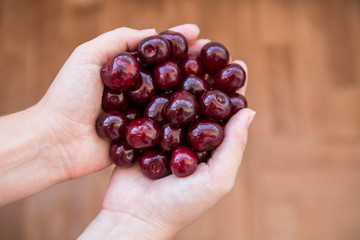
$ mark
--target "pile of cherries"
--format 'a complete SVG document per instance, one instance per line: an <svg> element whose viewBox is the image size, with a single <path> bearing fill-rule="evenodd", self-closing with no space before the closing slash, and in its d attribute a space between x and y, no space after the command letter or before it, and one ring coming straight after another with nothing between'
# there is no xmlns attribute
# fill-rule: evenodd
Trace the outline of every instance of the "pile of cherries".
<svg viewBox="0 0 360 240"><path fill-rule="evenodd" d="M102 99L102 107L104 111L99 115L96 124L96 128L98 135L111 141L110 157L119 167L131 167L138 159L141 172L149 178L156 179L164 177L172 173L179 177L184 177L194 173L199 162L207 162L215 148L220 145L224 137L224 132L223 128L231 116L243 108L247 108L247 102L244 96L235 92L245 84L246 74L243 68L237 64L229 64L229 51L219 42L209 42L201 49L200 56L188 54L188 42L182 34L170 30L166 30L156 35L143 39L138 45L137 52L123 52L112 58L104 65L100 72L101 78L105 86Z"/></svg>

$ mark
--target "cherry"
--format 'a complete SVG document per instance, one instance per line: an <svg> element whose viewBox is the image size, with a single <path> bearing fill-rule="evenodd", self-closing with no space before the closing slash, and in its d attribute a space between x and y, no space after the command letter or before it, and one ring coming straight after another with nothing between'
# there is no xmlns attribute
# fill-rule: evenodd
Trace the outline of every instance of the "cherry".
<svg viewBox="0 0 360 240"><path fill-rule="evenodd" d="M198 104L195 97L191 94L185 91L176 91L171 97L168 103L165 107L164 110L164 114L167 121L177 126L182 126L187 124L190 123L193 118L194 118L198 111Z"/></svg>
<svg viewBox="0 0 360 240"><path fill-rule="evenodd" d="M185 146L179 146L173 151L170 162L170 166L172 173L178 177L185 177L191 174L196 170L197 166L197 159L195 154L194 151L189 148Z"/></svg>
<svg viewBox="0 0 360 240"><path fill-rule="evenodd" d="M223 129L220 124L213 120L201 120L196 123L192 124L189 128L187 134L187 141L191 147L198 151L206 151L211 150L217 147L222 141L224 137L224 133Z"/></svg>
<svg viewBox="0 0 360 240"><path fill-rule="evenodd" d="M110 158L116 165L120 167L127 168L131 166L135 163L138 158L138 152L137 150L130 147L126 142L122 141L118 142L114 142L111 146L110 151Z"/></svg>
<svg viewBox="0 0 360 240"><path fill-rule="evenodd" d="M159 94L152 98L148 103L145 109L144 116L145 117L152 119L156 121L160 124L164 123L165 121L163 110L168 102L169 101L169 97L163 94Z"/></svg>
<svg viewBox="0 0 360 240"><path fill-rule="evenodd" d="M114 110L116 111L125 112L127 109L129 104L129 100L127 94L123 92L119 92L106 87L105 86L102 98L102 108L106 111L110 111Z"/></svg>
<svg viewBox="0 0 360 240"><path fill-rule="evenodd" d="M126 121L124 115L121 113L116 111L113 111L109 112L102 112L98 117L96 123L96 129L99 136L107 139L111 141L119 140L120 139L124 137L125 123Z"/></svg>
<svg viewBox="0 0 360 240"><path fill-rule="evenodd" d="M231 100L232 106L231 110L230 115L231 116L235 115L238 111L244 108L247 108L247 102L246 98L242 95L238 93L230 93L229 96Z"/></svg>
<svg viewBox="0 0 360 240"><path fill-rule="evenodd" d="M212 75L216 73L219 70L225 67L227 64L229 60L229 53L227 49L226 49L224 45L218 42L210 42L206 44L205 44L201 50L200 55L200 57L204 67L204 70L208 73Z"/></svg>
<svg viewBox="0 0 360 240"><path fill-rule="evenodd" d="M201 97L202 94L208 90L209 90L209 86L207 82L199 77L195 75L189 75L183 79L180 83L178 89L181 90L186 91L192 94L197 98Z"/></svg>
<svg viewBox="0 0 360 240"><path fill-rule="evenodd" d="M165 152L158 150L149 150L142 155L139 161L139 164L141 172L147 177L153 179L158 179L166 176L170 174L171 174L169 157Z"/></svg>
<svg viewBox="0 0 360 240"><path fill-rule="evenodd" d="M160 139L158 144L160 148L164 151L170 151L174 149L176 147L182 144L185 134L184 130L182 128L176 127L170 124L163 124L161 128L161 134Z"/></svg>
<svg viewBox="0 0 360 240"><path fill-rule="evenodd" d="M125 116L125 117L127 121L128 122L129 122L136 119L141 118L142 118L142 111L138 108L136 108L132 107L134 108L129 108L126 113Z"/></svg>
<svg viewBox="0 0 360 240"><path fill-rule="evenodd" d="M207 163L208 159L211 158L212 154L212 153L211 149L210 151L200 151L202 152L195 151L196 156L198 161L198 163L205 162L203 163Z"/></svg>
<svg viewBox="0 0 360 240"><path fill-rule="evenodd" d="M144 64L151 65L159 63L167 59L170 55L170 45L168 41L165 37L157 35L155 36L151 36L144 39L139 42L137 50L138 51L138 55L140 59Z"/></svg>
<svg viewBox="0 0 360 240"><path fill-rule="evenodd" d="M166 61L157 65L154 70L155 80L158 87L159 88L163 90L170 90L176 87L180 81L181 75L180 69L176 63L172 61Z"/></svg>
<svg viewBox="0 0 360 240"><path fill-rule="evenodd" d="M144 118L140 118L142 119L136 119L132 121L126 126L125 135L126 140L129 145L134 148L148 148L156 145L159 139L160 135L160 129L157 123L154 121L150 119Z"/></svg>
<svg viewBox="0 0 360 240"><path fill-rule="evenodd" d="M197 56L192 54L188 54L180 63L179 66L183 76L186 76L192 74L196 75L201 77L203 75L203 71L202 64L200 59L201 58Z"/></svg>
<svg viewBox="0 0 360 240"><path fill-rule="evenodd" d="M126 52L123 52L112 58L104 65L101 71L100 75L103 82L106 86L114 90L124 91L130 87L136 80L139 74L139 65L135 58L130 54Z"/></svg>
<svg viewBox="0 0 360 240"><path fill-rule="evenodd" d="M200 106L201 112L205 117L209 118L220 119L224 119L230 114L232 105L231 104L231 100L226 94L219 90L210 90L203 94L199 100L199 104Z"/></svg>
<svg viewBox="0 0 360 240"><path fill-rule="evenodd" d="M183 59L187 56L188 47L188 43L185 37L180 33L174 31L168 30L166 30L158 34L164 37L169 41L171 50L170 59L176 61Z"/></svg>
<svg viewBox="0 0 360 240"><path fill-rule="evenodd" d="M218 88L223 91L227 93L232 93L234 92L243 86L245 82L246 76L245 70L238 64L229 64L229 65L222 69L218 71L215 77L215 81Z"/></svg>
<svg viewBox="0 0 360 240"><path fill-rule="evenodd" d="M154 79L152 73L146 70L141 70L138 79L134 85L128 90L128 94L131 100L136 103L139 104L143 104L145 103L156 94L156 89Z"/></svg>

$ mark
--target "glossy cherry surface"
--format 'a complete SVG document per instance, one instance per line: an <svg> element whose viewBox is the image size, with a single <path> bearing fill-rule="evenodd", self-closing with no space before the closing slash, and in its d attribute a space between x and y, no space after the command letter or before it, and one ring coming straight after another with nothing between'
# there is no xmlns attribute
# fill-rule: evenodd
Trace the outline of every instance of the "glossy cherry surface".
<svg viewBox="0 0 360 240"><path fill-rule="evenodd" d="M196 98L200 98L204 92L205 93L208 89L209 91L209 86L207 82L203 79L195 75L188 75L181 81L178 87L179 90L186 91L194 95Z"/></svg>
<svg viewBox="0 0 360 240"><path fill-rule="evenodd" d="M167 95L163 94L158 94L160 95L157 95L150 100L147 105L144 112L144 117L146 117L154 120L161 124L165 122L165 118L163 113L164 111L164 109L169 100L169 98Z"/></svg>
<svg viewBox="0 0 360 240"><path fill-rule="evenodd" d="M126 127L125 134L126 140L129 145L134 148L148 148L156 145L159 139L160 135L160 129L157 123L154 121L150 119L144 118L140 118L142 119L136 119L130 122Z"/></svg>
<svg viewBox="0 0 360 240"><path fill-rule="evenodd" d="M99 136L107 139L111 141L112 141L118 140L124 137L124 133L126 120L123 114L119 112L115 111L110 111L112 112L102 112L98 117L96 123L96 129Z"/></svg>
<svg viewBox="0 0 360 240"><path fill-rule="evenodd" d="M129 103L129 99L126 93L113 90L110 89L106 87L105 86L102 98L102 108L107 111L111 111L113 110L117 111L124 112L127 110Z"/></svg>
<svg viewBox="0 0 360 240"><path fill-rule="evenodd" d="M247 99L242 95L238 93L231 93L230 95L229 93L230 100L231 98L232 106L230 116L232 116L238 112L240 110L244 108L247 108Z"/></svg>
<svg viewBox="0 0 360 240"><path fill-rule="evenodd" d="M125 115L126 121L129 122L136 119L141 118L142 118L143 114L141 109L133 107L128 109Z"/></svg>
<svg viewBox="0 0 360 240"><path fill-rule="evenodd" d="M175 147L179 146L183 143L185 135L184 129L174 126L170 124L163 124L161 128L161 134L160 139L158 145L163 151L172 151Z"/></svg>
<svg viewBox="0 0 360 240"><path fill-rule="evenodd" d="M145 103L151 98L155 95L157 89L156 88L154 80L152 73L146 70L141 70L139 76L137 80L134 84L128 91L128 95L132 101L138 104L143 104Z"/></svg>
<svg viewBox="0 0 360 240"><path fill-rule="evenodd" d="M210 90L203 94L199 100L199 104L201 111L202 115L208 118L223 119L227 117L230 114L232 105L230 99L226 94L219 90Z"/></svg>
<svg viewBox="0 0 360 240"><path fill-rule="evenodd" d="M190 145L193 148L197 151L206 151L211 150L215 148L220 145L224 137L224 133L223 129L220 124L213 120L201 120L196 123L192 124L189 128L187 134L187 141Z"/></svg>
<svg viewBox="0 0 360 240"><path fill-rule="evenodd" d="M191 94L185 91L176 91L171 97L168 103L165 107L164 111L164 115L167 121L177 126L182 126L187 124L191 122L197 113L198 111L198 104L195 97Z"/></svg>
<svg viewBox="0 0 360 240"><path fill-rule="evenodd" d="M203 71L202 64L200 59L201 58L197 56L192 54L189 54L180 62L179 66L183 76L186 76L192 74L196 75L200 77L203 75Z"/></svg>
<svg viewBox="0 0 360 240"><path fill-rule="evenodd" d="M210 42L206 44L205 44L201 50L200 55L201 60L203 64L204 70L208 73L212 75L216 73L219 70L225 67L227 64L229 60L229 53L225 46L222 44L218 42Z"/></svg>
<svg viewBox="0 0 360 240"><path fill-rule="evenodd" d="M216 85L218 88L226 93L233 93L244 85L246 78L246 74L244 69L238 64L233 63L235 64L230 64L224 68L218 71L215 77L215 81Z"/></svg>
<svg viewBox="0 0 360 240"><path fill-rule="evenodd" d="M207 163L208 159L211 158L212 154L212 150L208 150L210 151L200 151L202 152L195 151L196 156L198 161L198 163L204 162Z"/></svg>
<svg viewBox="0 0 360 240"><path fill-rule="evenodd" d="M100 72L101 78L104 84L111 89L116 90L123 91L129 88L136 80L139 74L139 65L136 59L130 54L124 51L108 61L103 67Z"/></svg>
<svg viewBox="0 0 360 240"><path fill-rule="evenodd" d="M178 61L185 58L187 55L188 47L188 43L186 39L183 34L174 31L168 30L166 30L158 34L164 37L169 41L170 45L171 52L170 57L171 60Z"/></svg>
<svg viewBox="0 0 360 240"><path fill-rule="evenodd" d="M165 90L170 90L176 87L178 84L181 78L181 74L180 70L178 66L175 62L171 61L166 61L159 64L155 67L154 72L156 84L160 89Z"/></svg>
<svg viewBox="0 0 360 240"><path fill-rule="evenodd" d="M158 150L147 150L141 157L139 161L139 165L142 173L147 177L153 179L157 179L162 178L170 174L171 174L170 163L170 157L165 152Z"/></svg>
<svg viewBox="0 0 360 240"><path fill-rule="evenodd" d="M170 44L166 38L162 36L157 35L155 36L151 36L144 39L139 42L137 50L140 59L144 64L151 65L159 63L169 58L171 52L170 48Z"/></svg>
<svg viewBox="0 0 360 240"><path fill-rule="evenodd" d="M185 146L179 146L173 151L170 162L170 165L172 173L178 177L185 177L191 174L196 170L197 166L197 159L194 151L191 149Z"/></svg>
<svg viewBox="0 0 360 240"><path fill-rule="evenodd" d="M125 168L130 167L135 163L139 156L138 154L138 150L132 148L124 141L118 141L120 142L116 142L112 143L110 150L110 158L117 166Z"/></svg>

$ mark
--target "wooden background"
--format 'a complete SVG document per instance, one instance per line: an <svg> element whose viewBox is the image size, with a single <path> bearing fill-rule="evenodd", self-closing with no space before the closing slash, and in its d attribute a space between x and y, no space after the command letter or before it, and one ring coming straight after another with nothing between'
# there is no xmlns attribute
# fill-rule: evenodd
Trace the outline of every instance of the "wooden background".
<svg viewBox="0 0 360 240"><path fill-rule="evenodd" d="M199 24L202 37L222 42L228 47L233 57L246 61L249 67L250 82L247 94L251 107L257 111L257 117L250 131L249 144L234 189L209 212L177 236L176 240L241 240L360 240L360 1L292 1L172 0L147 1L143 0L60 0L56 1L36 0L0 0L0 115L8 114L28 107L36 103L46 91L55 75L74 48L81 43L111 29L121 26L140 28L156 27L159 31L175 25L189 22ZM37 195L0 208L0 239L75 239L99 211L111 170L107 170L55 186Z"/></svg>

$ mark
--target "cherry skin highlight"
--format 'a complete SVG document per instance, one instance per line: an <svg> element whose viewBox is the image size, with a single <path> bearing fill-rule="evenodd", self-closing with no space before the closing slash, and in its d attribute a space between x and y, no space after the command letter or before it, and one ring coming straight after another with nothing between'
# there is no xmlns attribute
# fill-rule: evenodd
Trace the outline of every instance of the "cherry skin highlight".
<svg viewBox="0 0 360 240"><path fill-rule="evenodd" d="M168 103L165 107L164 110L164 115L167 121L172 124L176 126L183 126L191 122L197 113L198 111L198 104L195 97L191 94L185 91L176 91L171 97Z"/></svg>
<svg viewBox="0 0 360 240"><path fill-rule="evenodd" d="M136 119L130 122L126 127L125 133L126 141L131 147L136 148L148 148L152 147L156 145L159 139L160 135L160 129L157 123L154 121L150 119L144 118L140 118L142 119Z"/></svg>
<svg viewBox="0 0 360 240"><path fill-rule="evenodd" d="M160 95L157 95L150 100L147 105L144 112L144 117L146 117L154 120L161 124L165 122L165 118L163 113L164 111L164 109L169 100L169 98L167 95L163 94L158 94Z"/></svg>
<svg viewBox="0 0 360 240"><path fill-rule="evenodd" d="M139 59L140 58L141 62L147 65L151 65L159 63L164 61L169 58L171 52L170 45L168 41L165 37L157 35L155 36L151 36L144 39L139 42L137 50L138 54Z"/></svg>
<svg viewBox="0 0 360 240"><path fill-rule="evenodd" d="M170 166L172 173L178 177L185 177L190 175L196 170L197 166L197 159L195 154L193 150L185 146L179 146L173 151L170 162Z"/></svg>
<svg viewBox="0 0 360 240"><path fill-rule="evenodd" d="M132 107L128 109L125 115L126 121L129 122L136 119L141 118L143 114L141 109Z"/></svg>
<svg viewBox="0 0 360 240"><path fill-rule="evenodd" d="M124 137L125 124L126 120L123 114L119 112L113 111L109 112L102 112L98 117L96 123L96 129L99 136L108 140L113 141L118 140Z"/></svg>
<svg viewBox="0 0 360 240"><path fill-rule="evenodd" d="M164 37L169 41L171 51L170 58L170 59L174 61L178 61L185 58L187 56L188 48L188 43L185 37L180 33L173 31L170 30L166 30L158 34Z"/></svg>
<svg viewBox="0 0 360 240"><path fill-rule="evenodd" d="M222 69L218 71L215 77L216 86L221 90L225 92L226 93L232 93L234 92L243 86L244 86L245 82L246 76L245 70L238 64L229 64L229 65Z"/></svg>
<svg viewBox="0 0 360 240"><path fill-rule="evenodd" d="M157 89L156 88L154 80L152 73L146 70L141 70L138 79L135 83L128 91L128 95L133 102L137 104L143 104L145 103L155 95Z"/></svg>
<svg viewBox="0 0 360 240"><path fill-rule="evenodd" d="M153 179L157 179L162 178L170 174L171 174L170 165L170 159L168 155L164 152L159 150L149 150L144 153L141 157L139 161L139 164L141 172L147 177Z"/></svg>
<svg viewBox="0 0 360 240"><path fill-rule="evenodd" d="M124 141L119 141L121 142L116 142L112 143L110 150L110 158L116 165L120 167L125 168L131 167L135 163L139 156L138 157L138 152L137 150L132 148Z"/></svg>
<svg viewBox="0 0 360 240"><path fill-rule="evenodd" d="M127 110L129 103L129 99L126 93L113 90L110 89L106 87L105 86L102 98L102 108L106 111L110 111L114 110L117 111L124 112Z"/></svg>
<svg viewBox="0 0 360 240"><path fill-rule="evenodd" d="M201 50L200 55L201 60L203 64L205 72L209 73L209 74L213 75L219 70L226 66L229 61L229 53L225 46L222 44L218 42L210 42L206 44L205 44Z"/></svg>
<svg viewBox="0 0 360 240"><path fill-rule="evenodd" d="M200 151L202 152L195 151L196 156L198 161L198 164L202 162L207 163L208 161L208 159L210 159L212 155L212 151L211 150L209 151Z"/></svg>
<svg viewBox="0 0 360 240"><path fill-rule="evenodd" d="M182 144L184 140L185 134L184 129L172 125L167 123L167 124L162 125L161 130L161 134L160 139L158 145L163 151L171 151L176 147Z"/></svg>
<svg viewBox="0 0 360 240"><path fill-rule="evenodd" d="M109 88L114 90L123 91L129 88L136 80L139 74L139 65L135 58L130 54L124 51L108 61L103 67L100 74L103 82Z"/></svg>
<svg viewBox="0 0 360 240"><path fill-rule="evenodd" d="M160 89L165 90L170 90L176 87L180 81L181 75L180 69L176 63L172 61L166 61L159 64L155 67L154 72L156 84Z"/></svg>
<svg viewBox="0 0 360 240"><path fill-rule="evenodd" d="M186 76L192 74L196 75L200 77L203 75L203 71L202 64L200 59L201 58L197 56L192 54L189 54L180 62L179 66L183 76Z"/></svg>
<svg viewBox="0 0 360 240"><path fill-rule="evenodd" d="M214 149L219 145L220 145L224 137L224 133L223 129L217 121L211 120L201 120L196 123L192 124L189 128L187 134L187 141L191 147L198 151L206 151Z"/></svg>
<svg viewBox="0 0 360 240"><path fill-rule="evenodd" d="M231 100L226 94L219 90L210 90L203 94L199 101L200 108L203 115L204 116L208 118L220 119L224 119L225 118L230 114L232 105L231 104Z"/></svg>
<svg viewBox="0 0 360 240"><path fill-rule="evenodd" d="M195 75L189 75L183 79L180 83L178 88L180 89L178 90L186 91L192 94L197 98L200 98L204 92L205 93L208 89L209 91L209 86L207 82L199 77Z"/></svg>

